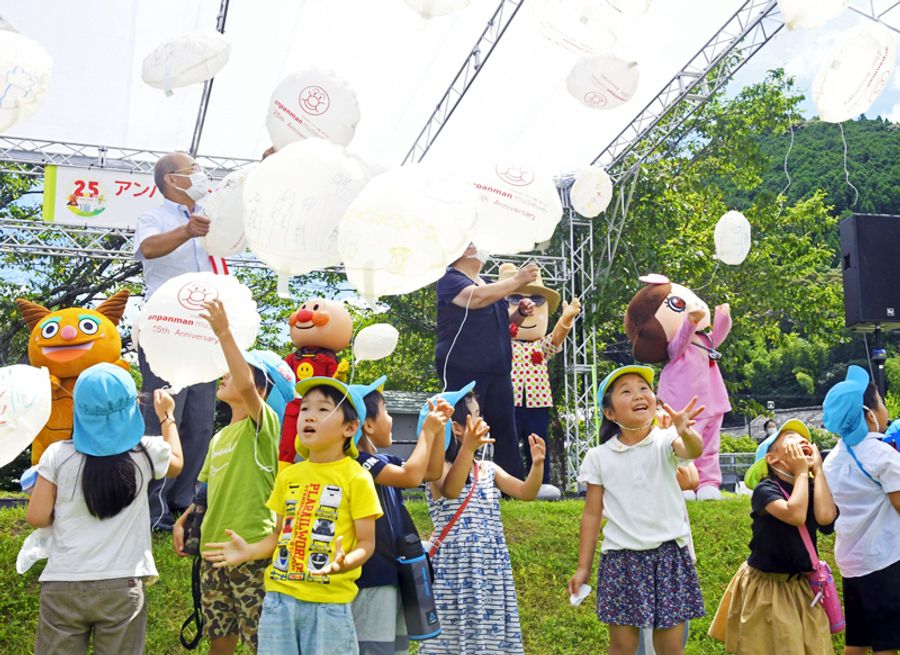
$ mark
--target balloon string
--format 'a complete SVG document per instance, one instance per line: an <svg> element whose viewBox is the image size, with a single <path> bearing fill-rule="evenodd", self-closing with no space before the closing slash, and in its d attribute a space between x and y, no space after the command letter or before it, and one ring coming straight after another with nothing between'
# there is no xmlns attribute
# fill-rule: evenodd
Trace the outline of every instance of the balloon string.
<svg viewBox="0 0 900 655"><path fill-rule="evenodd" d="M447 369L450 357L451 354L465 324L468 316L470 304L475 291L474 284L470 291L465 308L465 311L463 319L456 333L446 356L443 368L443 387L440 393L443 394L447 389L448 384L447 377Z"/></svg>
<svg viewBox="0 0 900 655"><path fill-rule="evenodd" d="M844 132L842 123L838 123L840 130L841 138L843 146L843 165L846 183L855 191L854 200L850 206L852 207L856 206L859 196L859 191L855 185L850 181L848 165L848 148Z"/></svg>
<svg viewBox="0 0 900 655"><path fill-rule="evenodd" d="M794 145L795 139L795 133L793 127L793 123L789 117L790 142L784 158L783 167L784 172L787 179L787 183L778 196L783 198L780 203L779 210L775 218L776 221L782 214L787 203L787 198L786 194L792 183L792 179L788 169L788 159Z"/></svg>
<svg viewBox="0 0 900 655"><path fill-rule="evenodd" d="M715 267L708 280L706 283L698 287L692 287L693 291L698 291L703 289L713 282L716 274L719 269L720 263L717 259Z"/></svg>

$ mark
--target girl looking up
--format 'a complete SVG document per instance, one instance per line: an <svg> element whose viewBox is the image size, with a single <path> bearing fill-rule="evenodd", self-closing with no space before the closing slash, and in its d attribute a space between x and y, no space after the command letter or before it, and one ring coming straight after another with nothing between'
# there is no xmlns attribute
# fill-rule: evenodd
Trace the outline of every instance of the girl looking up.
<svg viewBox="0 0 900 655"><path fill-rule="evenodd" d="M568 585L570 594L577 595L589 577L603 517L607 519L603 534L597 584L597 615L601 622L609 624L610 655L633 655L638 647L640 628L653 628L653 646L659 655L680 655L683 651L684 622L704 615L704 607L695 567L688 548L690 534L682 495L676 477L676 467L702 454L702 439L692 426L704 407L694 408L696 397L681 412L664 405L674 427L664 430L655 425L656 399L652 389L653 368L635 365L616 368L602 382L597 393L603 410L599 445L588 452L577 479L588 486L581 523L578 566Z"/></svg>

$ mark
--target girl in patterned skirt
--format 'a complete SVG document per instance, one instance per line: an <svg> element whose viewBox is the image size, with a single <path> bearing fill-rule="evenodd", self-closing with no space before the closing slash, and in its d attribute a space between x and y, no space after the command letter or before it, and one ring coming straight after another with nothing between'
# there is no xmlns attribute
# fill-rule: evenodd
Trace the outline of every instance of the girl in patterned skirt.
<svg viewBox="0 0 900 655"><path fill-rule="evenodd" d="M569 593L576 595L589 578L602 520L606 517L597 578L597 616L609 626L609 654L635 654L641 627L653 628L653 644L657 654L682 654L685 621L704 616L704 607L696 571L688 548L689 530L683 499L676 477L676 467L702 454L701 436L691 426L704 407L694 408L696 397L679 413L664 405L675 429L662 429L655 425L656 399L652 389L653 368L633 365L617 368L604 379L597 394L604 413L600 431L601 445L589 450L577 479L588 487L581 523L578 568L569 582Z"/></svg>
<svg viewBox="0 0 900 655"><path fill-rule="evenodd" d="M443 475L439 480L429 483L426 493L436 538L459 509L474 485L474 491L464 509L443 539L434 558L434 594L443 632L438 637L422 642L419 651L421 655L457 655L524 654L514 581L501 519L499 501L501 493L523 500L534 500L541 486L545 453L545 442L535 434L529 437L532 466L524 482L512 476L491 461L475 461L476 450L494 441L488 436L489 428L482 418L475 393L469 393L456 407L452 420L452 437L446 451Z"/></svg>

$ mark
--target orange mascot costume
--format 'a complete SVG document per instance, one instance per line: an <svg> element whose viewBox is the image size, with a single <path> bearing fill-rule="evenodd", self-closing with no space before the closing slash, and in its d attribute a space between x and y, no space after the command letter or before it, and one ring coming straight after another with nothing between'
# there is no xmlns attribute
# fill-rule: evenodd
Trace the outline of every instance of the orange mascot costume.
<svg viewBox="0 0 900 655"><path fill-rule="evenodd" d="M122 342L117 327L124 312L129 294L128 290L120 290L98 306L96 310L81 308L69 308L52 311L45 307L21 298L16 300L20 313L31 332L28 344L29 363L34 367L47 367L50 373L52 388L52 406L50 419L32 443L31 461L33 465L38 463L41 455L50 444L58 441L70 439L73 425L73 406L72 393L77 378L86 368L101 362L113 363L129 371L130 367L121 357Z"/></svg>
<svg viewBox="0 0 900 655"><path fill-rule="evenodd" d="M352 336L353 328L351 316L342 302L320 298L304 302L289 318L291 341L298 350L284 358L295 374L298 383L310 377L317 376L333 377L345 381L349 365L347 361L338 359L337 354L349 346ZM293 463L296 455L295 444L300 403L300 399L295 399L287 405L282 426L282 435L279 452L279 467L282 468Z"/></svg>

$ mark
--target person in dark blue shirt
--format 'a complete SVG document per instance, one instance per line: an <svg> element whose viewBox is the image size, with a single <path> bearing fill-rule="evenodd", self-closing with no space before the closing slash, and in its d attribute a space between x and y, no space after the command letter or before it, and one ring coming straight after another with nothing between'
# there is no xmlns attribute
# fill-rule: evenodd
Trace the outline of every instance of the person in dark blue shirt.
<svg viewBox="0 0 900 655"><path fill-rule="evenodd" d="M437 284L437 328L436 365L439 377L448 389L458 389L474 379L485 420L491 427L491 437L495 439L494 461L507 472L521 480L525 476L517 438L511 371L512 354L509 323L519 324L535 310L531 299L523 299L517 307L511 309L505 297L536 280L539 270L536 264L530 263L519 269L513 277L493 283L479 272L489 256L471 243L461 257L452 263Z"/></svg>

